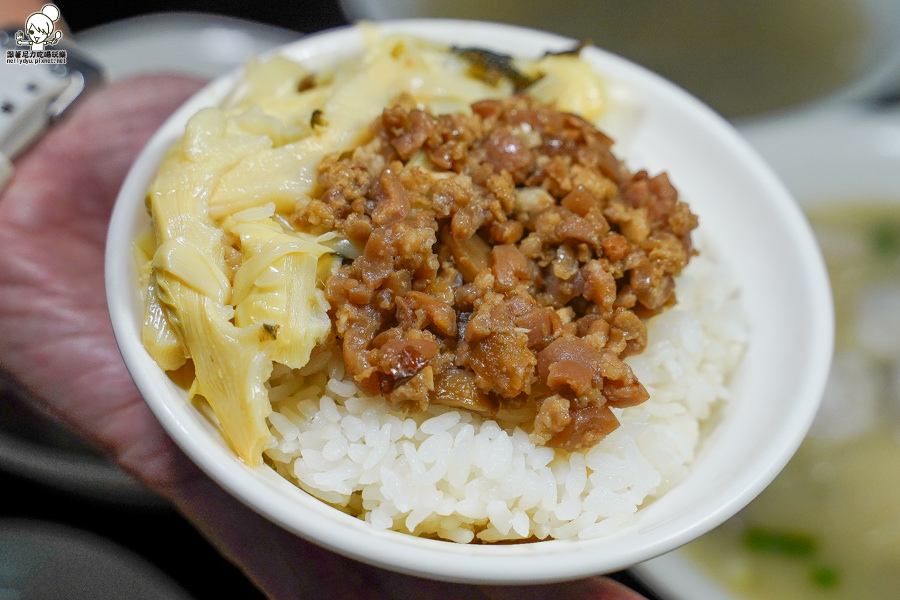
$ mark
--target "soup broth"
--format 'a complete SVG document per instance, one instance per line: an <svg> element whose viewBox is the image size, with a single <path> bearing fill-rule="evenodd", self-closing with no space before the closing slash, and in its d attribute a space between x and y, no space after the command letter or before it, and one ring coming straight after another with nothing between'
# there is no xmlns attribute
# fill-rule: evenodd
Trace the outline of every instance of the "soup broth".
<svg viewBox="0 0 900 600"><path fill-rule="evenodd" d="M878 203L867 205L853 204L809 214L827 262L834 290L837 328L835 361L823 405L812 430L797 454L776 481L739 515L711 533L685 547L687 554L734 594L751 600L775 598L849 600L896 600L900 595L900 410L900 204Z"/></svg>

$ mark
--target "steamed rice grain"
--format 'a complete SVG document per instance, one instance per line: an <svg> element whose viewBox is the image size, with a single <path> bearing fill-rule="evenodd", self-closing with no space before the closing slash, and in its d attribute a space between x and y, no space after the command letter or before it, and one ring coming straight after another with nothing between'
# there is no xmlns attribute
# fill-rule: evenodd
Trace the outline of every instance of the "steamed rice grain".
<svg viewBox="0 0 900 600"><path fill-rule="evenodd" d="M300 372L285 371L272 379L273 412L269 420L273 441L264 456L278 472L310 494L368 522L371 526L462 543L542 539L575 539L609 535L643 507L676 485L686 474L702 440L703 424L728 398L728 379L740 361L747 339L735 284L708 248L702 248L678 281L678 305L648 322L648 350L628 361L650 393L650 400L638 406L615 410L622 425L593 448L576 454L534 444L523 429L504 430L497 422L466 412L433 405L419 414L396 414L383 398L364 396L346 376L339 356L325 363L313 361Z"/></svg>

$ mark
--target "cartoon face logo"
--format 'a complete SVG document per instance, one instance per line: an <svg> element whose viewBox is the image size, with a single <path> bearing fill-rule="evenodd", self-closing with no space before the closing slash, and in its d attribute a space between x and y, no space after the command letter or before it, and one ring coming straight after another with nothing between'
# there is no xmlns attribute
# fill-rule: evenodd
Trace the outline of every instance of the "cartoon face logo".
<svg viewBox="0 0 900 600"><path fill-rule="evenodd" d="M33 51L43 50L44 46L56 44L62 36L62 32L56 31L54 23L60 18L60 10L53 4L45 4L40 12L32 13L25 22L25 32L20 30L16 34L16 44L21 45L30 44ZM26 33L29 41L25 39Z"/></svg>

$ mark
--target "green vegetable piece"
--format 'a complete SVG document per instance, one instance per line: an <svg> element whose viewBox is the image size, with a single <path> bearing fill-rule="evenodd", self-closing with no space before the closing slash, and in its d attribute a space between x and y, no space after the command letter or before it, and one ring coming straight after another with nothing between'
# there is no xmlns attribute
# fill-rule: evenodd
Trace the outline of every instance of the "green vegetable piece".
<svg viewBox="0 0 900 600"><path fill-rule="evenodd" d="M264 322L262 326L265 332L273 339L277 339L278 332L280 325L276 323L272 323Z"/></svg>
<svg viewBox="0 0 900 600"><path fill-rule="evenodd" d="M882 256L890 257L900 255L900 224L893 222L886 221L875 225L872 231L872 236L871 240L876 253Z"/></svg>
<svg viewBox="0 0 900 600"><path fill-rule="evenodd" d="M758 527L747 529L744 539L745 544L750 550L774 554L800 557L813 555L816 548L815 540L808 534L793 532L773 531Z"/></svg>
<svg viewBox="0 0 900 600"><path fill-rule="evenodd" d="M318 127L322 127L327 126L327 122L324 118L322 110L317 109L312 112L310 120L310 126L313 128Z"/></svg>
<svg viewBox="0 0 900 600"><path fill-rule="evenodd" d="M544 56L562 56L571 55L576 56L580 53L582 49L593 44L593 42L589 40L583 40L574 46L568 49L564 49L560 51L546 51Z"/></svg>
<svg viewBox="0 0 900 600"><path fill-rule="evenodd" d="M839 578L837 572L834 568L827 566L817 566L811 570L810 577L814 585L819 588L826 589L835 589L839 584Z"/></svg>
<svg viewBox="0 0 900 600"><path fill-rule="evenodd" d="M520 91L531 85L536 80L529 77L517 69L511 56L496 53L480 48L473 48L453 47L451 50L469 63L469 76L496 86L503 78L509 80L513 85L516 91Z"/></svg>

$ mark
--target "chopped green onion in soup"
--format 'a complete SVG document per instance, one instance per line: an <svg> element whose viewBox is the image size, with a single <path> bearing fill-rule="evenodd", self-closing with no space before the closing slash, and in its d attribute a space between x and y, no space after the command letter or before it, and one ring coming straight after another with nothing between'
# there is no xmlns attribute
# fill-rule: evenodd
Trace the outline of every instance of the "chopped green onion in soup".
<svg viewBox="0 0 900 600"><path fill-rule="evenodd" d="M787 598L794 600L897 600L900 596L900 202L849 203L809 214L825 257L833 287L837 322L835 359L823 405L809 436L780 476L749 507L711 533L685 547L688 556L737 597L752 600Z"/></svg>

